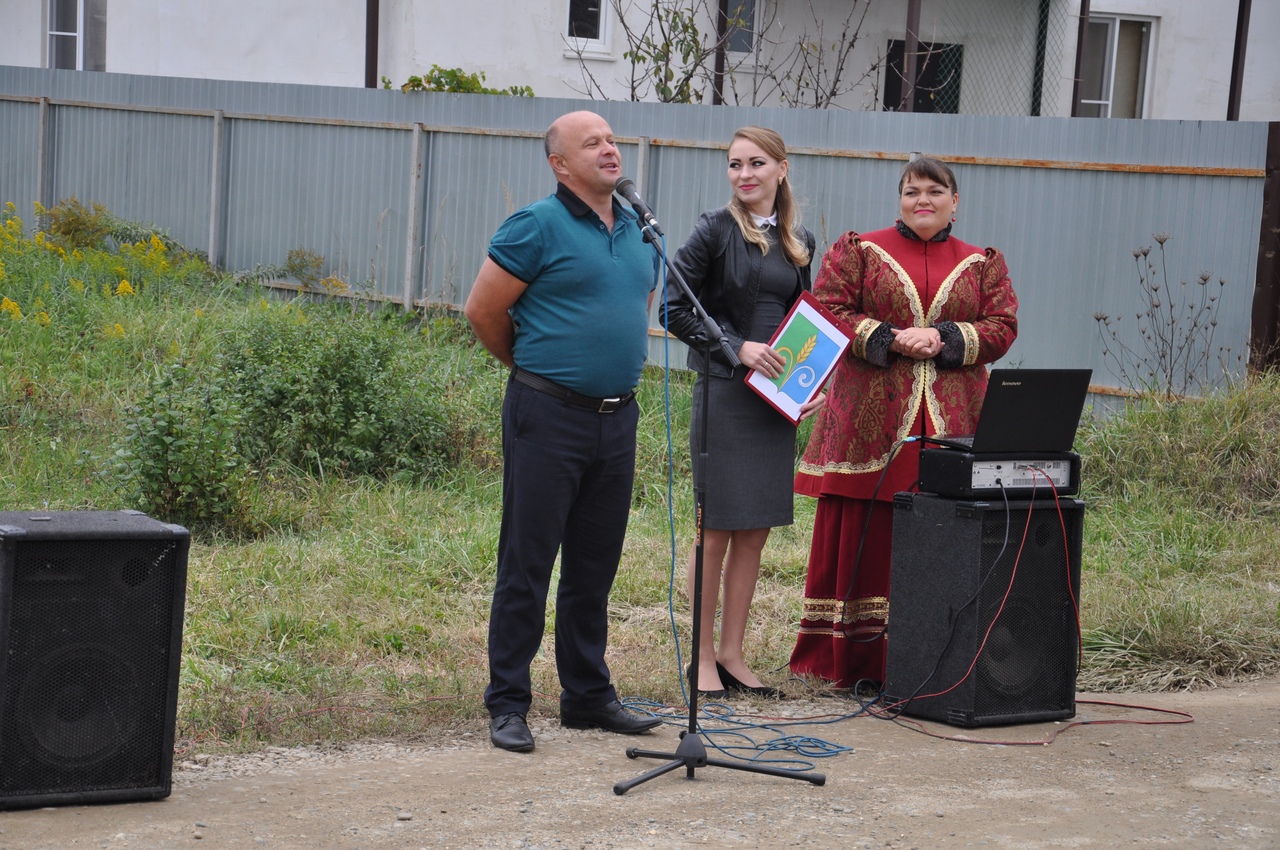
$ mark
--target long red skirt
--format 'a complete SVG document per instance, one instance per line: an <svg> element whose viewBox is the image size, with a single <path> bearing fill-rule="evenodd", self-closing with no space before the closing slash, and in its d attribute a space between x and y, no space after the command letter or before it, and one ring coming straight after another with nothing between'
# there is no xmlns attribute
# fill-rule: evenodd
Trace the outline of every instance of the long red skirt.
<svg viewBox="0 0 1280 850"><path fill-rule="evenodd" d="M885 627L887 622L891 554L893 503L823 495L818 501L799 634L789 662L792 673L817 676L843 688L852 688L865 679L878 687L884 682L886 657Z"/></svg>

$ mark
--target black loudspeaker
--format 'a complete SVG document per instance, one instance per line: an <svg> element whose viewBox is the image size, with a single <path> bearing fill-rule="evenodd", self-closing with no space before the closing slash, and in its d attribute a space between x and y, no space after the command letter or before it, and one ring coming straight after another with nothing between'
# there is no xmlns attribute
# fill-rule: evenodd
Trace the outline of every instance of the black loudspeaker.
<svg viewBox="0 0 1280 850"><path fill-rule="evenodd" d="M170 794L189 535L183 527L162 523L135 511L34 513L0 512L0 809L164 798Z"/></svg>
<svg viewBox="0 0 1280 850"><path fill-rule="evenodd" d="M932 495L901 493L895 497L887 643L885 705L897 705L908 715L969 727L1053 720L1074 717L1079 638L1077 625L1084 502L1073 499L1035 499L1005 502L955 500Z"/></svg>

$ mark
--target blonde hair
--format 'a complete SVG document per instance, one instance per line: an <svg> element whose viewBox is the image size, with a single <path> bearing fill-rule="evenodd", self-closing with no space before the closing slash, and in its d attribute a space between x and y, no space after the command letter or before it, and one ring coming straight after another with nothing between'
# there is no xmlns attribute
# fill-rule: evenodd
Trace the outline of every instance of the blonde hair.
<svg viewBox="0 0 1280 850"><path fill-rule="evenodd" d="M789 182L784 179L778 186L775 201L775 209L778 221L777 229L781 246L786 256L793 264L802 266L808 264L811 260L809 249L800 235L800 212ZM786 148L781 136L771 129L749 125L735 131L730 143L738 139L743 139L756 145L768 156L778 162L786 161ZM730 201L728 208L744 237L750 243L756 244L766 255L770 248L769 241L762 230L756 225L746 204L735 196Z"/></svg>

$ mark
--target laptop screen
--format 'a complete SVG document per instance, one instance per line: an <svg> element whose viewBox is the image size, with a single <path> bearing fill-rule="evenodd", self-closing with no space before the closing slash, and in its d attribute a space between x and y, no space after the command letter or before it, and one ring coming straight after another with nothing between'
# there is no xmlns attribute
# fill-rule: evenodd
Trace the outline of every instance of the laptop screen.
<svg viewBox="0 0 1280 850"><path fill-rule="evenodd" d="M1087 395L1092 372L1088 369L1000 369L991 370L981 413L969 450L976 453L1041 452L1071 452ZM926 441L947 444L946 440L930 440Z"/></svg>

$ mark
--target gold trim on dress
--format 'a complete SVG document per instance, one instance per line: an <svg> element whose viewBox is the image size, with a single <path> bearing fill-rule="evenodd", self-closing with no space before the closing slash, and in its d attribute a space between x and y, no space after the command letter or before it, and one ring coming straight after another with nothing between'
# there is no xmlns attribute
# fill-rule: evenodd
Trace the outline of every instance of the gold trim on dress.
<svg viewBox="0 0 1280 850"><path fill-rule="evenodd" d="M978 360L980 342L978 332L974 324L967 322L956 322L964 340L965 346L963 365L968 366L976 364Z"/></svg>
<svg viewBox="0 0 1280 850"><path fill-rule="evenodd" d="M923 327L924 312L918 289L913 280L897 260L893 257L882 247L874 243L864 243L879 256L894 272L898 279L904 283L903 290L908 300L914 327Z"/></svg>
<svg viewBox="0 0 1280 850"><path fill-rule="evenodd" d="M844 602L838 599L807 599L803 600L802 621L821 622L836 622L851 623L861 620L877 619L886 620L888 615L888 597L865 597Z"/></svg>
<svg viewBox="0 0 1280 850"><path fill-rule="evenodd" d="M929 326L936 323L947 300L959 277L971 266L985 261L985 254L974 253L961 260L947 276L941 284L932 302L927 322Z"/></svg>
<svg viewBox="0 0 1280 850"><path fill-rule="evenodd" d="M867 317L860 320L854 329L853 347L855 356L866 360L866 345L870 338L883 322Z"/></svg>

